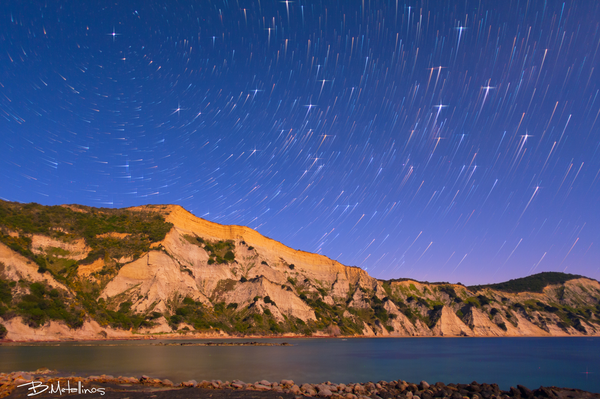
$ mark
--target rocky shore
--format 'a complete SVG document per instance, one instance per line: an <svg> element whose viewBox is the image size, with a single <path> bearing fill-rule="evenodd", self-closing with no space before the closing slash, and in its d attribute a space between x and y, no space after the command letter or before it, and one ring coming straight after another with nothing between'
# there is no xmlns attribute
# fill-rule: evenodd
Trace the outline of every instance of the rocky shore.
<svg viewBox="0 0 600 399"><path fill-rule="evenodd" d="M158 379L144 375L140 377L129 377L105 375L84 377L76 376L67 377L61 376L55 371L41 369L31 373L23 372L0 373L0 398L24 398L30 396L36 396L40 398L58 398L64 395L77 394L92 397L131 399L136 398L211 398L215 399L228 398L287 399L321 398L342 399L422 399L445 398L457 399L552 398L591 398L600 399L600 394L592 393L575 389L551 387L542 387L532 390L524 386L511 387L508 391L499 389L498 385L473 382L469 384L446 384L439 382L433 384L423 381L417 384L400 380L343 384L328 382L317 384L298 384L291 380L272 382L264 380L248 383L239 380L227 381L214 380L208 381L191 380L176 384L167 379Z"/></svg>

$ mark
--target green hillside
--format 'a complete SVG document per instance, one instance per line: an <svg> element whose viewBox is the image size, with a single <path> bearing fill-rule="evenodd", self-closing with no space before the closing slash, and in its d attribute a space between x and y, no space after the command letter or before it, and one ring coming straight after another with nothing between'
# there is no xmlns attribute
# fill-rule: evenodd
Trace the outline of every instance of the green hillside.
<svg viewBox="0 0 600 399"><path fill-rule="evenodd" d="M513 293L526 292L536 292L541 293L547 285L563 284L570 280L581 278L584 278L584 276L558 272L543 272L537 274L500 283L494 284L469 286L469 290L476 291L489 288L496 290Z"/></svg>

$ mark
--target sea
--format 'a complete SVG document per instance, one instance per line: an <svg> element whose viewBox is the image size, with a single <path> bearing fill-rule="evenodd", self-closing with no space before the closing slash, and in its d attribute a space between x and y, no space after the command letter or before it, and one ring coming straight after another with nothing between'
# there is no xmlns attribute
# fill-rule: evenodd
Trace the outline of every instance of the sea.
<svg viewBox="0 0 600 399"><path fill-rule="evenodd" d="M462 338L313 338L198 340L157 340L8 344L0 345L0 372L31 371L44 367L69 375L149 376L155 378L167 378L176 383L193 379L230 381L237 379L248 383L262 380L275 381L291 379L298 383L316 383L328 381L338 383L402 380L415 383L425 380L431 384L440 381L444 383L495 383L505 390L520 383L532 389L542 386L573 387L600 394L600 337L536 338ZM203 343L207 342L241 342L288 343L292 346L224 346L156 345L160 343Z"/></svg>

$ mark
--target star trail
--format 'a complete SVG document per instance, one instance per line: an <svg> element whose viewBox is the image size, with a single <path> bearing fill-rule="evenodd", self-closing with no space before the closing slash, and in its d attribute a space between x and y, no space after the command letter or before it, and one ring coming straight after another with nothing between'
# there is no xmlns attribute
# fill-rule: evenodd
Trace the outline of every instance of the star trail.
<svg viewBox="0 0 600 399"><path fill-rule="evenodd" d="M196 2L112 2L104 8L95 2L6 2L0 11L0 197L11 201L117 207L171 203L181 205L196 215L218 223L246 225L293 248L324 254L345 264L359 266L378 278L410 278L471 284L496 282L544 271L563 271L600 279L600 53L600 3L595 1L336 1L204 0Z"/></svg>

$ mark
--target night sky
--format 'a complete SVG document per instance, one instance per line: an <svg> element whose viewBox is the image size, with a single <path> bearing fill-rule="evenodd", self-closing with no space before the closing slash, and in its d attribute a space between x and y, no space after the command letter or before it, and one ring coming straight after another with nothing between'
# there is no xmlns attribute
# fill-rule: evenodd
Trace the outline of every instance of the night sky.
<svg viewBox="0 0 600 399"><path fill-rule="evenodd" d="M503 281L543 271L564 271L600 279L600 1L372 1L362 0L326 1L215 0L185 1L4 1L0 9L0 199L49 205L71 203L102 207L123 207L150 204L179 204L198 216L220 223L246 225L293 248L324 254L347 265L360 266L374 277L459 282L471 284Z"/></svg>

